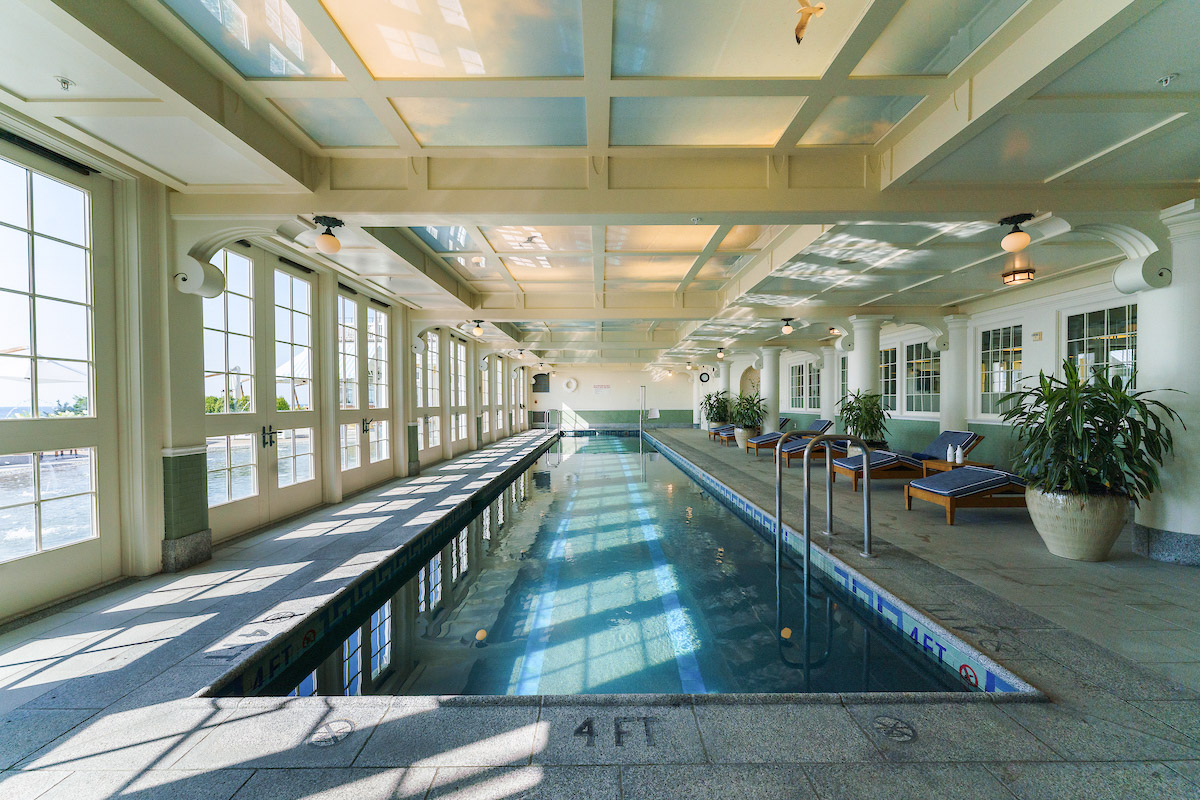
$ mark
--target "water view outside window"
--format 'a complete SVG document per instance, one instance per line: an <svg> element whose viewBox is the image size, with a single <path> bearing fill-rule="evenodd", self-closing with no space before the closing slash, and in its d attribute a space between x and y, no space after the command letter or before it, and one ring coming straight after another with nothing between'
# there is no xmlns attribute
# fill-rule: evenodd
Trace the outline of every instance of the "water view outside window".
<svg viewBox="0 0 1200 800"><path fill-rule="evenodd" d="M203 299L205 414L246 413L254 410L253 312L252 259L230 250L221 250L209 261L225 274L226 289L220 296Z"/></svg>
<svg viewBox="0 0 1200 800"><path fill-rule="evenodd" d="M388 389L388 312L372 307L367 307L367 356L368 378L368 407L373 409L378 408L387 408L389 404Z"/></svg>
<svg viewBox="0 0 1200 800"><path fill-rule="evenodd" d="M359 425L355 423L340 425L340 437L341 469L344 471L360 467L360 448Z"/></svg>
<svg viewBox="0 0 1200 800"><path fill-rule="evenodd" d="M339 403L341 409L355 409L359 407L358 390L358 303L351 298L339 295L338 300L338 343Z"/></svg>
<svg viewBox="0 0 1200 800"><path fill-rule="evenodd" d="M377 420L371 422L369 426L369 463L375 463L391 458L390 448L389 426L387 421Z"/></svg>
<svg viewBox="0 0 1200 800"><path fill-rule="evenodd" d="M276 269L274 291L275 341L276 408L283 411L312 410L312 335L311 286L308 281Z"/></svg>
<svg viewBox="0 0 1200 800"><path fill-rule="evenodd" d="M93 325L89 198L86 192L0 158L0 419L93 416Z"/></svg>
<svg viewBox="0 0 1200 800"><path fill-rule="evenodd" d="M208 505L212 507L253 496L258 493L257 474L257 447L256 434L247 433L228 436L207 437L207 471Z"/></svg>
<svg viewBox="0 0 1200 800"><path fill-rule="evenodd" d="M998 414L1005 410L1002 400L1005 395L1015 390L1017 381L1021 379L1022 349L1022 326L1018 325L993 329L981 332L981 381L980 412L987 414Z"/></svg>
<svg viewBox="0 0 1200 800"><path fill-rule="evenodd" d="M88 447L61 451L0 455L0 562L64 546L97 537L94 450Z"/></svg>
<svg viewBox="0 0 1200 800"><path fill-rule="evenodd" d="M1137 326L1137 305L1128 305L1068 316L1067 324L1067 356L1075 362L1081 374L1089 376L1095 367L1103 369L1110 377L1118 375L1125 379L1133 378L1136 366Z"/></svg>
<svg viewBox="0 0 1200 800"><path fill-rule="evenodd" d="M315 475L313 448L313 428L297 428L277 431L277 462L278 486L282 488L314 479Z"/></svg>

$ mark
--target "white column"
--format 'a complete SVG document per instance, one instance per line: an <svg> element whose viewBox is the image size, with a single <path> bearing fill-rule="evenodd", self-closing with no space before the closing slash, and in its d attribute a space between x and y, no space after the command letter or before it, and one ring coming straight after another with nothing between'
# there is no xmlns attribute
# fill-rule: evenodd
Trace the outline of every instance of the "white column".
<svg viewBox="0 0 1200 800"><path fill-rule="evenodd" d="M963 315L953 315L945 318L947 324L949 347L941 353L940 426L942 430L966 430L971 380L970 367L971 344L967 327L968 318Z"/></svg>
<svg viewBox="0 0 1200 800"><path fill-rule="evenodd" d="M1141 504L1136 513L1135 550L1158 560L1200 565L1200 492L1196 492L1196 477L1200 472L1200 371L1196 367L1196 344L1200 337L1200 200L1193 199L1162 212L1162 219L1170 233L1172 284L1138 294L1137 380L1139 389L1176 389L1180 392L1158 392L1153 396L1179 413L1186 427L1174 425L1175 449L1161 471L1162 488Z"/></svg>
<svg viewBox="0 0 1200 800"><path fill-rule="evenodd" d="M821 351L823 361L820 377L820 418L833 420L836 415L840 377L840 369L838 352L834 346L822 346Z"/></svg>
<svg viewBox="0 0 1200 800"><path fill-rule="evenodd" d="M701 415L701 402L704 393L702 387L704 386L699 379L701 372L698 370L693 372L688 373L692 384L693 424L694 426L698 424L703 428L703 421Z"/></svg>
<svg viewBox="0 0 1200 800"><path fill-rule="evenodd" d="M451 428L453 420L453 414L451 410L454 401L451 378L452 346L453 341L448 327L440 329L439 371L439 390L441 405L439 410L441 433L441 449L443 459L449 459L453 457L454 444L451 440Z"/></svg>
<svg viewBox="0 0 1200 800"><path fill-rule="evenodd" d="M320 425L318 457L323 480L323 500L327 503L341 502L343 496L340 445L340 431L337 413L339 409L338 301L338 283L335 273L319 272L317 280L316 327L312 357L316 358L316 400Z"/></svg>
<svg viewBox="0 0 1200 800"><path fill-rule="evenodd" d="M766 415L763 422L762 429L763 433L779 431L780 393L780 362L781 348L777 347L761 347L762 365L760 392L766 406Z"/></svg>
<svg viewBox="0 0 1200 800"><path fill-rule="evenodd" d="M880 392L879 370L880 329L882 325L889 318L877 316L855 316L850 318L854 333L853 350L849 352L848 369L848 388L850 392L861 391L869 393L876 393Z"/></svg>
<svg viewBox="0 0 1200 800"><path fill-rule="evenodd" d="M481 446L479 417L480 411L480 377L478 353L479 349L477 342L470 338L466 345L466 373L465 378L467 382L467 424L468 450L476 450Z"/></svg>
<svg viewBox="0 0 1200 800"><path fill-rule="evenodd" d="M511 373L513 366L512 361L506 357L501 357L501 375L498 399L500 399L502 412L502 424L501 429L503 438L514 434L511 426L512 396L512 377Z"/></svg>
<svg viewBox="0 0 1200 800"><path fill-rule="evenodd" d="M727 360L723 360L719 365L720 377L719 390L725 392L727 396L732 396L731 385L731 365ZM728 353L725 358L728 359Z"/></svg>

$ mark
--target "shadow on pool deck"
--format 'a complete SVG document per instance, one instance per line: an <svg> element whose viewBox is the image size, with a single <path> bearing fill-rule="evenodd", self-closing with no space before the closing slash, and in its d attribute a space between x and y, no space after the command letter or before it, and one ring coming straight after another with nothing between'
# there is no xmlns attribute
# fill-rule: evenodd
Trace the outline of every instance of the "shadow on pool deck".
<svg viewBox="0 0 1200 800"><path fill-rule="evenodd" d="M312 585L382 536L370 520L328 509L222 549L220 560L178 575L160 575L129 585L0 636L0 797L9 798L261 798L280 797L578 798L1113 797L1200 797L1200 699L1098 644L1083 625L1058 614L1079 596L1084 610L1106 603L1114 613L1096 618L1095 627L1119 626L1135 606L1120 603L1123 592L1157 584L1188 599L1197 597L1191 571L1127 557L1106 565L1073 566L1041 552L1028 524L1013 512L948 528L917 510L905 516L895 487L881 487L876 503L881 558L854 566L955 626L1054 697L1052 704L927 697L780 697L768 703L735 697L398 698L186 699L227 668L201 660L204 648L293 593ZM722 478L762 492L769 461L708 445L702 432L670 431L681 452L720 466ZM849 503L837 546L852 560L858 506ZM1160 631L1190 630L1183 615ZM1009 583L1028 586L1029 592L1004 591Z"/></svg>

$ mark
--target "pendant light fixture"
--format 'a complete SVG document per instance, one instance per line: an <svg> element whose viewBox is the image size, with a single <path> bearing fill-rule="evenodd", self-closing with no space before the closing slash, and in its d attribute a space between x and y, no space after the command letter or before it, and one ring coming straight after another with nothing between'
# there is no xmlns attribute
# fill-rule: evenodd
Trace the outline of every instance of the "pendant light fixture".
<svg viewBox="0 0 1200 800"><path fill-rule="evenodd" d="M324 232L317 237L315 243L318 250L327 255L337 254L341 248L341 243L333 233L333 229L344 225L343 221L335 217L318 215L314 217L314 223L325 228Z"/></svg>
<svg viewBox="0 0 1200 800"><path fill-rule="evenodd" d="M795 330L791 324L794 318L783 318L782 335L790 335Z"/></svg>
<svg viewBox="0 0 1200 800"><path fill-rule="evenodd" d="M1001 246L1004 251L1011 253L1018 253L1024 250L1031 242L1031 236L1019 227L1035 217L1030 213L1021 213L1004 218L998 223L1004 226L1011 226L1011 231L1001 240Z"/></svg>
<svg viewBox="0 0 1200 800"><path fill-rule="evenodd" d="M725 357L725 351L723 347L718 348L717 356L718 360L723 360Z"/></svg>
<svg viewBox="0 0 1200 800"><path fill-rule="evenodd" d="M1013 269L1002 274L1002 282L1007 286L1011 286L1023 284L1031 282L1035 279L1035 270L1026 264L1025 266L1015 267Z"/></svg>
<svg viewBox="0 0 1200 800"><path fill-rule="evenodd" d="M833 336L840 336L842 332L837 328L832 326L828 328L828 333Z"/></svg>
<svg viewBox="0 0 1200 800"><path fill-rule="evenodd" d="M484 333L481 320L474 320L475 324L472 331L473 335L477 337L481 337Z"/></svg>

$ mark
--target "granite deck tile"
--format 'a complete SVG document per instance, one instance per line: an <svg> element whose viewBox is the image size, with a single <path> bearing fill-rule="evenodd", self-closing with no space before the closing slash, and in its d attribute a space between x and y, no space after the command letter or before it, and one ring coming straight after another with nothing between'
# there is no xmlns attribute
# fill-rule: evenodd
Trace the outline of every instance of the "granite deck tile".
<svg viewBox="0 0 1200 800"><path fill-rule="evenodd" d="M1200 788L1162 764L1118 764L1096 763L1066 764L1011 763L1007 764L989 765L989 769L1018 800L1129 800L1135 798L1185 800L1195 800L1200 797Z"/></svg>
<svg viewBox="0 0 1200 800"><path fill-rule="evenodd" d="M503 705L466 707L452 705L444 706L435 698L397 698L386 712L354 763L355 767L440 766L512 766L527 765L533 752L545 747L545 730L538 720L539 707L535 704L510 706Z"/></svg>
<svg viewBox="0 0 1200 800"><path fill-rule="evenodd" d="M400 800L406 798L425 798L435 774L436 769L363 769L351 768L317 769L284 768L258 770L236 791L235 800L333 800Z"/></svg>
<svg viewBox="0 0 1200 800"><path fill-rule="evenodd" d="M230 800L252 775L252 770L186 771L172 770L130 771L117 770L113 771L79 771L71 774L38 797L37 800L108 800L119 797L140 800Z"/></svg>
<svg viewBox="0 0 1200 800"><path fill-rule="evenodd" d="M7 769L85 721L97 712L91 710L66 709L60 710L39 710L22 708L0 717L0 770Z"/></svg>
<svg viewBox="0 0 1200 800"><path fill-rule="evenodd" d="M861 731L845 708L840 705L801 704L762 706L697 706L695 712L709 760L715 763L793 763L837 761L854 762L877 762L883 760L880 752Z"/></svg>
<svg viewBox="0 0 1200 800"><path fill-rule="evenodd" d="M617 800L621 797L618 769L613 767L548 766L533 765L519 768L439 768L426 800L556 800Z"/></svg>
<svg viewBox="0 0 1200 800"><path fill-rule="evenodd" d="M733 766L645 766L623 767L621 771L621 786L623 800L727 800L816 800L817 796L802 768L798 766L762 765L737 765Z"/></svg>
<svg viewBox="0 0 1200 800"><path fill-rule="evenodd" d="M690 703L676 706L660 705L564 705L542 706L540 720L542 745L533 752L533 764L587 765L596 764L680 764L705 762L706 758L695 716Z"/></svg>
<svg viewBox="0 0 1200 800"><path fill-rule="evenodd" d="M1013 796L983 765L973 764L935 765L927 764L817 764L804 767L821 800L921 800L1013 800Z"/></svg>

